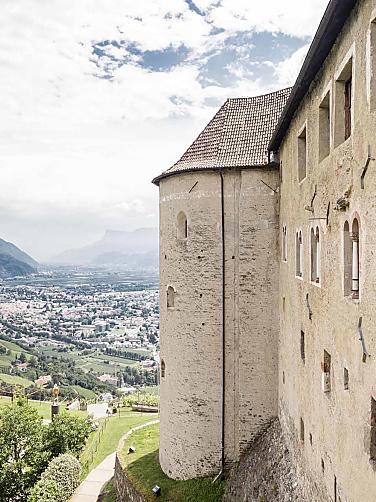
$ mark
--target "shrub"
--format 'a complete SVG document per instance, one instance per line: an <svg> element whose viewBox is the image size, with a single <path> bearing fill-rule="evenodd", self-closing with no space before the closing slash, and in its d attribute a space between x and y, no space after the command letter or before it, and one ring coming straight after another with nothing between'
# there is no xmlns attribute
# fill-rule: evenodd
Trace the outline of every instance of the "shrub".
<svg viewBox="0 0 376 502"><path fill-rule="evenodd" d="M76 456L80 454L92 429L92 420L89 418L85 418L79 417L65 413L61 413L55 417L51 424L45 429L45 448L50 451L51 457L54 457L69 452Z"/></svg>
<svg viewBox="0 0 376 502"><path fill-rule="evenodd" d="M56 481L49 479L41 478L31 491L27 502L59 502L62 500L61 496L61 492L58 487Z"/></svg>
<svg viewBox="0 0 376 502"><path fill-rule="evenodd" d="M79 462L76 458L69 454L62 454L52 460L43 474L39 482L35 485L30 494L29 498L29 502L63 502L68 501L73 494L80 481L81 467Z"/></svg>

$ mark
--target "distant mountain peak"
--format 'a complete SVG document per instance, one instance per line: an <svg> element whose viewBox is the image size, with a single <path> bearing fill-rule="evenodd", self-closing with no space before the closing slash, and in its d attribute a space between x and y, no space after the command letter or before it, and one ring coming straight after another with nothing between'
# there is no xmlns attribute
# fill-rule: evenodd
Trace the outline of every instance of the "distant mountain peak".
<svg viewBox="0 0 376 502"><path fill-rule="evenodd" d="M130 231L107 229L101 239L87 246L80 248L68 250L55 257L53 261L59 263L77 265L104 264L125 265L134 269L148 267L157 267L158 261L158 228L139 228Z"/></svg>

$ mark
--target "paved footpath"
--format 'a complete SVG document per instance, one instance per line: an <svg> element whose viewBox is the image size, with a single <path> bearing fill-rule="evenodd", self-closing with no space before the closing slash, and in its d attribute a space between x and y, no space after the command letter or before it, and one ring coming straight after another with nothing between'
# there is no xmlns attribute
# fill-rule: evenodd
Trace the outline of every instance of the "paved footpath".
<svg viewBox="0 0 376 502"><path fill-rule="evenodd" d="M102 488L114 475L116 452L113 452L94 469L89 474L85 480L81 483L70 500L70 502L96 502ZM155 420L150 421L130 429L121 439L119 443L118 450L123 448L125 440L134 432L148 426L159 422L159 418Z"/></svg>
<svg viewBox="0 0 376 502"><path fill-rule="evenodd" d="M112 478L114 474L116 451L107 457L94 469L89 474L77 489L70 502L96 502L102 488L104 484Z"/></svg>

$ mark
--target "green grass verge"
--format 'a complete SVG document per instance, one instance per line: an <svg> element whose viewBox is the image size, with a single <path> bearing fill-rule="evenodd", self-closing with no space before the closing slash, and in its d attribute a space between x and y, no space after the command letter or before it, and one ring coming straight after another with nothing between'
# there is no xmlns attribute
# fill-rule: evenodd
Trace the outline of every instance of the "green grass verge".
<svg viewBox="0 0 376 502"><path fill-rule="evenodd" d="M87 442L85 449L80 458L81 463L83 467L82 480L86 477L88 473L107 457L107 456L116 451L119 442L123 435L127 433L133 427L153 420L157 418L157 414L151 413L143 413L133 412L129 409L122 409L121 413L106 419L105 427L102 426L92 433ZM103 424L104 420L100 422Z"/></svg>
<svg viewBox="0 0 376 502"><path fill-rule="evenodd" d="M147 501L154 501L155 497L151 490L153 486L157 485L161 487L161 496L157 499L163 502L220 502L223 498L225 483L220 481L213 484L211 479L203 478L185 481L176 481L169 478L164 474L159 464L158 456L159 436L159 423L136 431L126 442L120 456L123 465L137 490L142 493ZM133 455L128 455L128 449L131 445L135 445L136 451Z"/></svg>
<svg viewBox="0 0 376 502"><path fill-rule="evenodd" d="M98 502L116 502L116 495L114 486L113 481L113 477L111 480L104 485L98 498Z"/></svg>

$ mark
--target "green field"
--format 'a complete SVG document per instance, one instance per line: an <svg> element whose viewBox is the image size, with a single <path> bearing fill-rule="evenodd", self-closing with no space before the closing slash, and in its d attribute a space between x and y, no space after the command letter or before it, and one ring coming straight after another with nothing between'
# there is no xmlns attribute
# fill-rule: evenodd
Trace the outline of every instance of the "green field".
<svg viewBox="0 0 376 502"><path fill-rule="evenodd" d="M8 354L0 354L0 368L8 368L11 366L11 362L15 361L19 356L21 352L25 353L27 359L30 359L32 357L30 353L20 347L15 343L3 340L0 340L0 346L4 347L11 352Z"/></svg>
<svg viewBox="0 0 376 502"><path fill-rule="evenodd" d="M55 356L73 360L79 368L86 372L93 371L96 373L104 373L115 374L119 369L123 369L127 366L134 366L140 364L136 361L103 354L94 350L92 350L86 355L87 349L83 351L76 350L61 353L50 347L42 348L43 353L49 356ZM108 363L104 362L108 360Z"/></svg>
<svg viewBox="0 0 376 502"><path fill-rule="evenodd" d="M204 478L185 481L176 481L169 478L164 474L160 467L158 458L159 436L159 423L134 432L126 441L123 449L120 454L121 461L123 466L127 471L134 485L147 501L155 501L155 496L151 492L151 487L157 485L161 487L161 496L157 499L163 502L218 502L222 500L226 483L222 481L212 482L212 479ZM128 455L128 450L131 445L135 446L136 450L132 455Z"/></svg>
<svg viewBox="0 0 376 502"><path fill-rule="evenodd" d="M33 382L22 377L18 376L0 373L0 381L4 382L4 383L16 386L21 386L25 388L33 385Z"/></svg>
<svg viewBox="0 0 376 502"><path fill-rule="evenodd" d="M96 398L96 393L93 391L89 389L84 388L78 385L71 385L73 386L69 386L73 389L79 394L79 396L87 400L91 400Z"/></svg>
<svg viewBox="0 0 376 502"><path fill-rule="evenodd" d="M87 474L108 456L115 451L121 438L133 427L156 419L158 414L133 412L129 409L121 409L121 413L111 417L105 420L101 420L101 425L99 429L92 433L88 440L86 447L80 458L83 468L83 480Z"/></svg>

